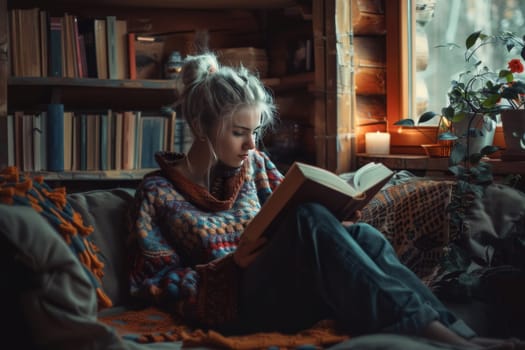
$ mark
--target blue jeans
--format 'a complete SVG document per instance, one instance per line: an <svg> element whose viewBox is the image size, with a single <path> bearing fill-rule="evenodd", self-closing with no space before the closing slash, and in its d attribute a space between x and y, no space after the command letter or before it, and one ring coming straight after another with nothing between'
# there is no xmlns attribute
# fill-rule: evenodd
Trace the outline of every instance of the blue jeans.
<svg viewBox="0 0 525 350"><path fill-rule="evenodd" d="M307 202L286 214L269 229L273 236L255 262L243 271L240 293L240 323L246 331L270 331L293 332L306 328L323 319L335 319L343 329L353 335L381 332L419 334L431 321L438 320L457 333L467 338L474 336L474 332L450 312L414 274L399 261L392 247L380 232L368 224L360 223L345 227L323 206Z"/></svg>

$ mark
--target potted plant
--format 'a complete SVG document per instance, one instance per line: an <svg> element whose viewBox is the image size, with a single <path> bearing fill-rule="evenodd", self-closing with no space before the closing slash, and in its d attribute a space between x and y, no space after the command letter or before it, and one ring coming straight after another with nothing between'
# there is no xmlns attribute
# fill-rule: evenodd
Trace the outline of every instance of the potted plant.
<svg viewBox="0 0 525 350"><path fill-rule="evenodd" d="M438 116L442 125L443 119L448 120L450 127L445 130L438 130L437 141L444 140L453 140L454 143L449 157L450 171L455 175L457 182L455 193L448 209L451 214L451 220L460 227L463 219L463 214L470 204L474 196L481 196L486 185L490 184L493 180L490 165L481 159L499 149L490 143L480 149L472 150L470 140L485 135L489 128L485 122L476 124L480 119L484 121L489 120L495 122L501 113L507 111L524 111L525 95L525 85L518 75L523 72L522 60L525 60L524 39L511 32L503 32L497 35L487 35L479 31L469 35L465 42L465 57L466 69L453 80L447 93L448 97L448 103L439 114L432 111L425 112L417 120L417 124L424 123ZM510 60L507 67L493 72L478 58L476 54L480 48L487 45L501 45L505 51L510 53L519 52L519 56ZM504 132L510 132L512 138L522 140L523 148L525 153L525 127L516 129L506 128L503 121ZM410 119L403 119L395 123L397 125L414 126L416 122ZM457 44L447 44L440 47L459 48ZM462 132L457 133L460 124L466 124Z"/></svg>
<svg viewBox="0 0 525 350"><path fill-rule="evenodd" d="M443 107L440 114L430 111L423 113L418 120L418 124L428 121L436 116L447 119L451 125L450 129L438 135L438 140L463 140L467 142L455 142L450 158L453 165L466 161L467 166L471 164L477 164L483 156L493 152L498 149L487 144L488 147L471 150L472 140L492 132L498 115L502 116L507 149L518 143L524 150L517 151L525 154L525 124L514 127L509 125L507 114L512 114L512 121L520 120L518 115L522 114L525 122L525 84L518 75L524 71L522 60L525 60L525 47L523 38L511 32L505 32L495 35L487 35L480 31L469 34L466 40L464 56L466 64L466 69L458 75L457 79L451 81L450 89L447 93L449 102L447 106ZM511 53L518 52L518 57L509 60L506 68L496 71L492 71L480 60L476 54L478 50L487 45L502 45L505 51ZM405 119L396 122L397 125L414 125L413 121ZM439 47L458 48L458 44L446 44Z"/></svg>
<svg viewBox="0 0 525 350"><path fill-rule="evenodd" d="M469 243L469 227L467 220L475 204L476 199L482 197L487 186L493 182L492 173L489 163L483 161L483 157L496 151L497 147L491 145L472 151L470 139L478 137L487 131L487 126L474 123L482 117L495 122L499 114L503 117L507 113L523 114L523 125L518 127L509 126L503 118L504 133L510 132L512 140L521 140L523 148L520 152L525 152L525 84L519 74L523 72L523 62L525 58L524 39L513 33L505 32L495 35L486 35L479 31L471 34L467 37L465 45L465 60L467 67L451 84L447 93L448 103L439 114L431 111L423 113L418 119L417 124L426 122L438 116L441 124L443 119L450 122L450 128L439 132L437 140L455 140L449 157L450 171L455 175L456 181L447 210L452 224L458 229L447 249L442 265L445 271L442 276L449 286L455 281L454 286L472 288L480 285L480 279L467 272L474 260ZM507 67L493 72L477 58L476 53L481 47L489 44L503 47L506 52L519 52L519 56L508 61ZM417 125L413 120L401 119L396 125ZM457 126L462 123L467 123L466 131L457 133ZM448 44L443 47L459 47L454 44ZM513 121L517 120L519 115L512 115ZM507 150L510 144L506 136ZM460 142L463 138L466 142Z"/></svg>
<svg viewBox="0 0 525 350"><path fill-rule="evenodd" d="M459 80L451 82L451 88L448 93L449 105L442 110L442 114L454 123L460 121L467 116L470 127L466 130L471 130L470 125L473 121L472 113L488 117L495 121L498 115L501 115L507 149L506 154L520 152L525 156L525 84L519 75L525 70L521 60L525 60L525 48L524 39L511 32L505 32L495 35L487 35L478 30L466 38L465 60L468 65L467 70L459 75ZM506 67L497 71L492 71L476 56L476 52L485 45L502 45L507 53L515 53L519 55L509 60ZM523 150L516 150L515 146L520 144L520 139ZM519 118L523 119L520 125Z"/></svg>

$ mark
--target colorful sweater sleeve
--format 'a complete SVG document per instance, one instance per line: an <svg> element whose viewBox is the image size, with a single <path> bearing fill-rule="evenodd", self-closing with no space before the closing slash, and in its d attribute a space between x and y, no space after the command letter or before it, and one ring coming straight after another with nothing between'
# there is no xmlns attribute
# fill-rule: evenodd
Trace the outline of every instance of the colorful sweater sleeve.
<svg viewBox="0 0 525 350"><path fill-rule="evenodd" d="M168 182L160 177L152 177L145 180L136 193L134 209L132 215L132 232L136 250L133 255L133 261L131 262L130 281L131 294L135 296L162 302L168 301L174 303L184 300L185 302L194 303L196 299L197 289L197 274L195 270L182 265L180 254L166 240L161 229L163 217L164 205L169 195Z"/></svg>
<svg viewBox="0 0 525 350"><path fill-rule="evenodd" d="M279 184L280 185L285 177L282 174L268 156L267 154L261 151L256 151L256 157L254 157L254 175L257 191L258 198L261 204L263 204Z"/></svg>

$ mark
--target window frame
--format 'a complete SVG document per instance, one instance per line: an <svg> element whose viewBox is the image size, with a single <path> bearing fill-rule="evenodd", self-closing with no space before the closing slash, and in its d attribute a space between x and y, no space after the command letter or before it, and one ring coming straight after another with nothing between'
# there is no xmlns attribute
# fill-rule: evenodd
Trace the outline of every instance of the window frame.
<svg viewBox="0 0 525 350"><path fill-rule="evenodd" d="M415 21L415 0L385 0L386 42L386 104L387 130L391 135L391 154L425 154L420 144L426 144L435 138L438 126L419 126L415 128L403 128L400 134L400 127L394 124L397 120L408 117L411 110L409 104L410 88L415 86L415 63L411 67L410 62L415 62L410 52L410 38L415 39L415 24L409 27L409 21ZM504 149L505 144L501 126L497 126L494 144ZM409 76L413 77L413 82L409 81ZM408 28L412 28L410 33Z"/></svg>

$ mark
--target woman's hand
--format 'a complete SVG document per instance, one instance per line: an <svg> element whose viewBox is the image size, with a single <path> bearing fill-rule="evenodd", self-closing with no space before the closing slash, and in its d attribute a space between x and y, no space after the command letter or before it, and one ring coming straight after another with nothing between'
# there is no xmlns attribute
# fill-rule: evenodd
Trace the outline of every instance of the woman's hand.
<svg viewBox="0 0 525 350"><path fill-rule="evenodd" d="M249 239L245 236L241 235L239 243L237 250L233 254L233 258L235 262L239 267L244 268L248 267L257 257L260 253L263 246L268 240L263 236L262 236L255 240Z"/></svg>
<svg viewBox="0 0 525 350"><path fill-rule="evenodd" d="M351 220L346 220L342 221L342 223L344 226L348 226L352 225L356 222L360 220L362 215L361 211L357 210L350 219Z"/></svg>

